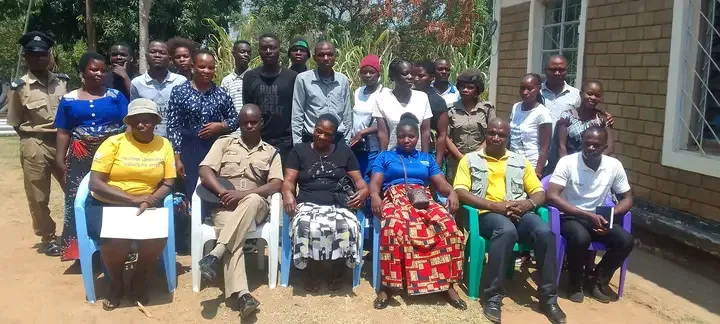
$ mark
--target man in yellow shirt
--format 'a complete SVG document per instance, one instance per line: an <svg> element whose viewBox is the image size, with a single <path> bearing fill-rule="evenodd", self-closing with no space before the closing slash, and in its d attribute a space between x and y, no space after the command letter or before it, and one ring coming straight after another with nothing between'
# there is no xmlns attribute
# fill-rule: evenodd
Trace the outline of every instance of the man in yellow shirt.
<svg viewBox="0 0 720 324"><path fill-rule="evenodd" d="M507 150L510 128L507 122L498 118L489 121L486 138L486 148L466 154L459 162L454 184L454 188L461 202L478 209L480 214L480 235L489 240L489 249L486 275L490 277L488 286L483 290L484 314L487 319L495 323L500 323L502 300L505 292L504 288L505 270L510 263L514 245L518 241L524 245L533 247L537 261L540 277L538 288L541 310L552 323L566 323L566 316L557 303L556 264L556 238L549 225L533 212L536 206L545 204L545 192L530 163L526 158Z"/></svg>

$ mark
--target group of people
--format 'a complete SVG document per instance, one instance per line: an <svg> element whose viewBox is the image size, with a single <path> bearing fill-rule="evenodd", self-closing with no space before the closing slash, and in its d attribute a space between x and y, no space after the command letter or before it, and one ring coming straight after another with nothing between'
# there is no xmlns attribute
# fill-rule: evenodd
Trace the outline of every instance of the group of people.
<svg viewBox="0 0 720 324"><path fill-rule="evenodd" d="M71 261L78 258L73 205L80 181L89 173L92 196L87 202L88 234L101 242L101 254L110 275L110 291L102 306L109 310L118 307L123 296L122 270L129 253L137 251L138 259L129 297L143 303L147 301L147 279L165 243L164 238L134 243L125 239L100 239L103 206L136 206L140 215L146 208L158 206L169 193L191 198L198 183L215 199L207 199L210 221L218 234L215 246L198 262L202 276L210 281L223 271L226 297L240 300L240 316L247 317L261 305L248 290L244 261L245 235L268 217L268 196L281 191L285 213L291 218L292 265L307 272L304 289L317 292L325 277L328 289L338 289L343 283L345 270L362 262L361 227L353 210L365 208L381 219L380 251L381 287L373 304L376 309L386 308L393 295L404 289L410 295L443 293L451 306L463 310L468 307L454 288L463 278L463 252L465 247L460 204L479 209L481 235L489 241L486 276L490 277L483 291L483 313L492 322L500 322L505 270L517 241L533 248L539 274L538 289L542 312L554 323L566 323L566 316L557 304L556 236L534 210L547 203L561 210L561 235L567 242L567 267L570 275L569 300L582 302L586 293L603 303L611 300L609 281L633 248L633 238L619 226L608 228L606 219L594 212L609 197L619 199L613 212L621 216L632 207L632 196L623 166L612 156L612 116L598 109L604 91L599 81L587 80L579 90L566 83L567 60L557 55L547 61L544 82L538 74L528 74L519 79L520 101L513 106L509 121L497 117L494 105L481 99L485 89L481 71L465 70L450 84L451 63L446 59L413 63L398 58L389 64L390 89L380 84L381 61L372 53L361 60L358 72L364 85L352 91L348 77L334 70L336 50L330 41L319 41L311 52L307 41L298 37L289 44L290 69L281 65L279 37L266 32L257 39L262 66L250 70L248 66L253 50L249 41L237 41L232 48L236 69L215 85L215 56L187 39L149 42L147 73L130 78L131 47L123 42L111 46L109 65L99 53L85 52L78 65L83 87L68 92L66 75L48 72L50 37L35 31L20 38L29 72L12 84L8 120L21 138L21 162L35 234L41 237L45 254ZM48 207L51 173L66 191L64 231L59 245ZM587 262L590 241L602 241L609 249L598 266ZM305 62L312 57L318 67L309 71ZM330 274L323 274L322 263L330 263ZM540 183L543 176L550 177L547 189Z"/></svg>

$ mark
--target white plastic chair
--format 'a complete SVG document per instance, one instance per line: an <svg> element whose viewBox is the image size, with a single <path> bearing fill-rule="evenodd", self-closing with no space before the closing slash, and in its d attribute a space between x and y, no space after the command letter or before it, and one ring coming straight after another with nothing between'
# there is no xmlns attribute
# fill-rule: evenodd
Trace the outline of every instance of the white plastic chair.
<svg viewBox="0 0 720 324"><path fill-rule="evenodd" d="M257 225L256 230L246 234L245 239L262 239L258 241L258 267L261 271L264 267L264 251L266 246L268 250L268 284L271 289L275 288L277 284L278 267L279 259L279 242L281 207L281 193L276 193L271 196L270 209L270 217L265 223ZM203 203L195 191L192 198L191 217L191 251L192 263L191 267L192 283L193 292L199 292L201 285L201 276L198 263L205 254L204 248L207 242L216 240L216 234L213 227L202 222L203 209ZM199 180L198 186L202 185Z"/></svg>

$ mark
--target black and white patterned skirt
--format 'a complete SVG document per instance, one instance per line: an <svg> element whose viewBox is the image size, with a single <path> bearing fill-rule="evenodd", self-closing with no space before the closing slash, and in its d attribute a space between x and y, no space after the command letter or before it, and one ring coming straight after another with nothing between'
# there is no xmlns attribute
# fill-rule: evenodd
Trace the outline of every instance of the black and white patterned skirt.
<svg viewBox="0 0 720 324"><path fill-rule="evenodd" d="M303 269L307 266L307 259L319 261L345 259L348 267L353 268L361 261L360 240L360 226L355 215L350 210L333 206L319 205L305 202L298 204L295 215L292 220L290 231L290 235L293 245L293 262L296 268Z"/></svg>

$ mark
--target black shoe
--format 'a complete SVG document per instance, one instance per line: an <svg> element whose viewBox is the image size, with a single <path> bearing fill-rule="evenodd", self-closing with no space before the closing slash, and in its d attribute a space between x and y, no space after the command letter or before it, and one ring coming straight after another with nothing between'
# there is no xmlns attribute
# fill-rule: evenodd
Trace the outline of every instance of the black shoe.
<svg viewBox="0 0 720 324"><path fill-rule="evenodd" d="M541 310L553 324L563 324L567 323L567 317L565 313L561 309L558 304L547 304L541 306Z"/></svg>
<svg viewBox="0 0 720 324"><path fill-rule="evenodd" d="M584 294L582 290L583 289L574 292L571 292L568 297L569 300L576 303L582 303L584 300Z"/></svg>
<svg viewBox="0 0 720 324"><path fill-rule="evenodd" d="M208 254L199 261L199 266L201 274L204 278L210 281L214 280L217 274L218 270L218 266L220 262L219 258L211 254Z"/></svg>
<svg viewBox="0 0 720 324"><path fill-rule="evenodd" d="M490 321L494 323L501 323L501 306L499 303L491 301L487 301L483 306L483 313L486 318Z"/></svg>
<svg viewBox="0 0 720 324"><path fill-rule="evenodd" d="M43 248L43 253L48 256L61 256L62 252L61 248L57 243L55 239L51 240L43 243L42 250Z"/></svg>
<svg viewBox="0 0 720 324"><path fill-rule="evenodd" d="M467 305L465 301L459 298L455 300L448 300L448 303L453 307L460 310L465 310L467 309Z"/></svg>
<svg viewBox="0 0 720 324"><path fill-rule="evenodd" d="M606 291L602 285L596 281L595 281L590 284L588 288L589 294L591 297L599 302L607 304L611 302L611 298L610 296L606 294Z"/></svg>
<svg viewBox="0 0 720 324"><path fill-rule="evenodd" d="M239 297L240 305L240 317L245 318L253 313L259 306L261 303L250 294L247 293Z"/></svg>

